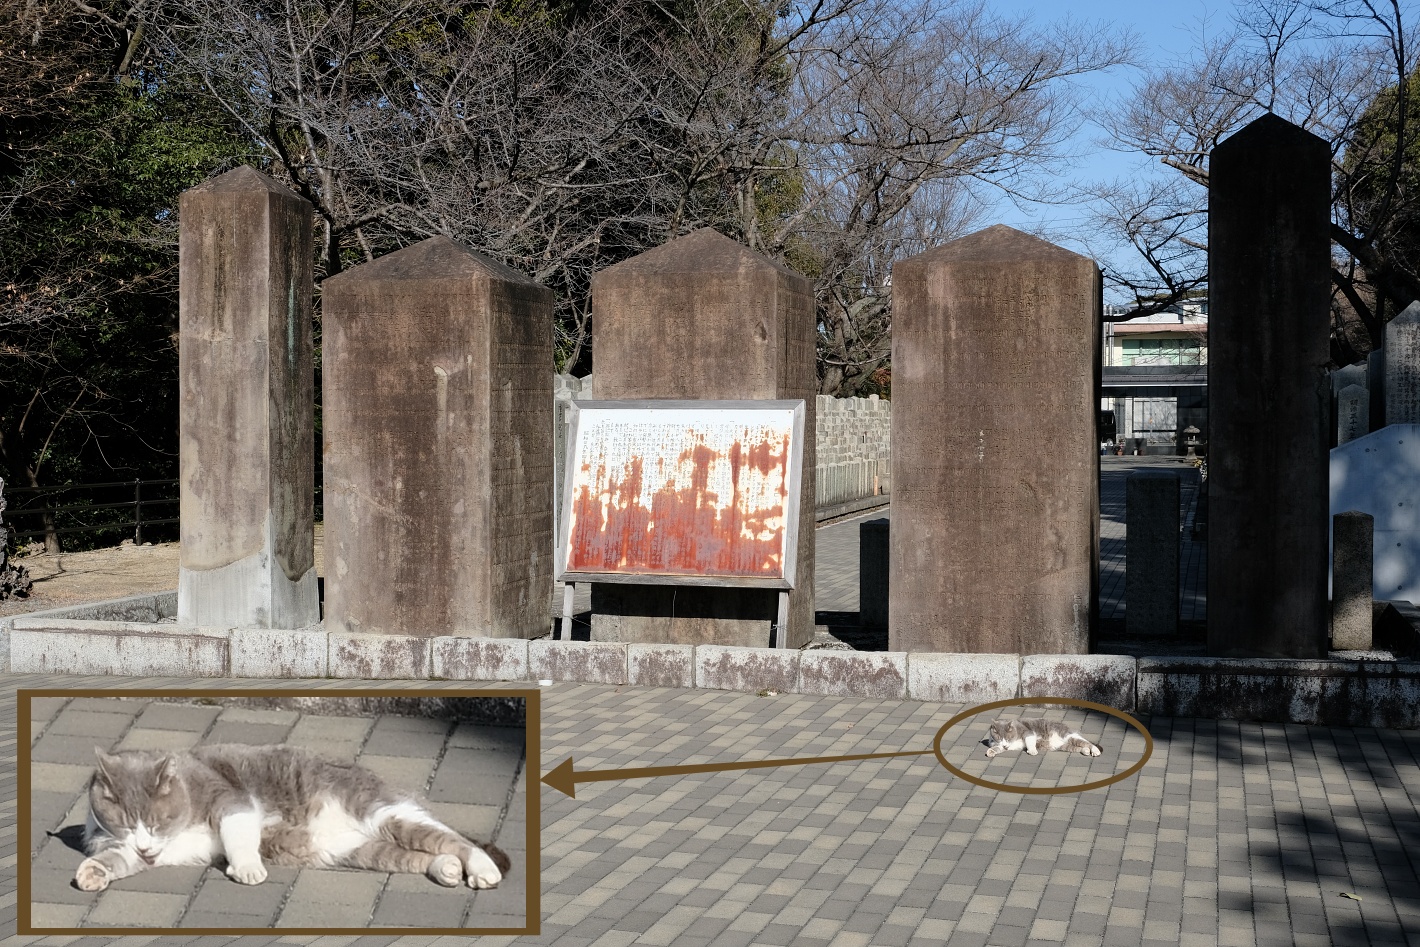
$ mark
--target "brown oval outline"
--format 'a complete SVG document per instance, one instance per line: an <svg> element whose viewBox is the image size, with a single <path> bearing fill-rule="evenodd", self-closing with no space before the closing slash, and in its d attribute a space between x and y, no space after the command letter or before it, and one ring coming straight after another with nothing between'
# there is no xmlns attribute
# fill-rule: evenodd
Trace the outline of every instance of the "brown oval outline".
<svg viewBox="0 0 1420 947"><path fill-rule="evenodd" d="M1128 713L1099 703L1077 699L1051 697L1012 698L988 703L971 708L953 717L938 730L934 739L933 750L939 762L952 774L978 786L1003 792L1023 794L1060 794L1086 791L1111 785L1138 773L1151 757L1155 746L1152 736L1138 720ZM1041 703L1076 706L1099 711L1120 719L1140 732L1146 741L1145 751L1141 758L1128 769L1105 779L1072 787L1026 787L988 781L962 771L947 761L941 749L941 742L946 731L959 722L990 710Z"/></svg>

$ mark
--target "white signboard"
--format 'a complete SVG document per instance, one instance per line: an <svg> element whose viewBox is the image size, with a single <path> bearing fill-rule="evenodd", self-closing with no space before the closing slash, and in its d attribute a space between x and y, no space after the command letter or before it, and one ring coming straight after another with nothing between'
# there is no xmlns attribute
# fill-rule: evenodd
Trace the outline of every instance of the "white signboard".
<svg viewBox="0 0 1420 947"><path fill-rule="evenodd" d="M805 413L803 401L586 401L571 405L561 522L558 529L557 578L564 580L754 586L785 589L793 587Z"/></svg>

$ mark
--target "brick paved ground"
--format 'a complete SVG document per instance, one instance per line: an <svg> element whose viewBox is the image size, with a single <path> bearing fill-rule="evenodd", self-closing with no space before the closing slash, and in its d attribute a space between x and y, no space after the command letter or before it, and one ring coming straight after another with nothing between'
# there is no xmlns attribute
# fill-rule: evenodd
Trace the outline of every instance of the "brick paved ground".
<svg viewBox="0 0 1420 947"><path fill-rule="evenodd" d="M37 927L329 928L370 926L525 929L527 883L526 784L523 729L398 716L358 717L92 697L44 698L32 700L29 803L31 835L31 923ZM235 884L216 868L164 868L120 880L101 893L85 893L69 884L83 856L78 848L87 809L86 784L93 770L95 745L109 751L129 749L179 750L212 743L283 743L310 749L338 762L358 762L394 786L424 795L436 817L473 838L496 841L512 858L514 869L497 889L441 888L426 877L367 872L272 867L267 882L251 887Z"/></svg>
<svg viewBox="0 0 1420 947"><path fill-rule="evenodd" d="M476 939L479 944L633 945L750 945L1079 945L1420 944L1420 733L1153 718L1154 755L1139 775L1101 790L1065 795L1013 795L976 787L945 772L931 756L579 785L575 800L542 786L541 936ZM578 769L928 749L934 733L958 707L914 702L562 684L544 690L542 773L572 754ZM1080 718L1107 751L1098 761L1058 754L983 760L978 723L944 737L947 755L992 778L1046 785L1099 776L1138 757L1142 740L1113 718ZM9 677L0 693L0 726L14 728L15 687L220 686L221 682ZM45 880L35 893L63 904L43 861L15 860L15 805L6 802L0 834L0 883L13 893L17 870ZM259 943L384 946L391 938L282 936L276 931ZM366 880L347 873L332 887L313 892L313 903L360 898ZM133 911L178 911L171 892L135 889ZM141 721L89 718L82 729L104 728L119 740ZM14 755L0 767L0 791L15 798ZM223 945L228 937L154 938L154 943ZM0 924L14 924L14 895L0 900ZM104 940L49 938L43 942L88 947ZM191 731L145 724L155 739ZM57 813L66 801L42 797L33 806ZM246 718L238 727L285 727L287 723ZM206 888L180 896L191 911ZM347 682L304 682L303 687L349 686ZM37 942L32 937L10 937L3 945ZM386 891L385 899L428 892ZM457 685L409 685L429 692ZM429 943L409 935L400 944Z"/></svg>

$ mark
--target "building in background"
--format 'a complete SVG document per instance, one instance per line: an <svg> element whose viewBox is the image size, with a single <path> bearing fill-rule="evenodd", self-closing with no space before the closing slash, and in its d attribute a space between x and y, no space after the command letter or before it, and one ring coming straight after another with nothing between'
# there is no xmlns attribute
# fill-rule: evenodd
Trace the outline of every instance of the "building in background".
<svg viewBox="0 0 1420 947"><path fill-rule="evenodd" d="M1201 297L1182 302L1161 313L1124 321L1108 321L1128 314L1124 307L1106 306L1103 340L1101 411L1113 413L1115 441L1129 453L1185 454L1188 426L1197 427L1204 442L1207 437L1207 346L1208 298Z"/></svg>

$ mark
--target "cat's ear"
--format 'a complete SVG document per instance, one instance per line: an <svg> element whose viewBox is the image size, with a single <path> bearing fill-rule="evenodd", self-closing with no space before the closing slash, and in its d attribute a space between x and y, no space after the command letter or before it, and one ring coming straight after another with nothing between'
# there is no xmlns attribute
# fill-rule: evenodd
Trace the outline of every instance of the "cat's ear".
<svg viewBox="0 0 1420 947"><path fill-rule="evenodd" d="M106 780L112 781L115 773L118 767L119 761L118 757L108 754L100 747L96 745L94 748L96 757L98 762L98 770Z"/></svg>
<svg viewBox="0 0 1420 947"><path fill-rule="evenodd" d="M115 795L113 789L114 775L118 762L117 758L106 753L102 748L95 746L95 752L98 764L95 776L95 782L105 798L114 799Z"/></svg>
<svg viewBox="0 0 1420 947"><path fill-rule="evenodd" d="M166 795L171 791L175 775L176 761L173 756L165 756L158 765L155 770L153 789L154 794L158 796Z"/></svg>

